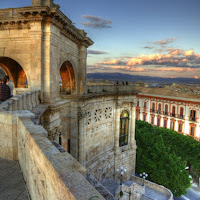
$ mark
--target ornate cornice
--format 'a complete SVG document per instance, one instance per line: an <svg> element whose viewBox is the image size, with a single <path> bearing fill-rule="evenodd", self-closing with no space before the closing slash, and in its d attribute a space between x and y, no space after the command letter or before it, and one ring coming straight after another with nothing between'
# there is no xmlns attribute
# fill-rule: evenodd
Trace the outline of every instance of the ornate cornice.
<svg viewBox="0 0 200 200"><path fill-rule="evenodd" d="M86 33L82 30L77 29L73 24L71 20L68 18L60 11L58 6L52 7L54 8L50 8L47 6L32 6L30 7L17 8L5 9L0 9L0 28L3 27L3 28L7 27L10 28L10 26L15 25L19 26L20 25L27 24L32 21L49 21L58 27L61 31L61 33L68 37L76 43L80 45L87 47L93 44L93 41L89 38L88 38Z"/></svg>

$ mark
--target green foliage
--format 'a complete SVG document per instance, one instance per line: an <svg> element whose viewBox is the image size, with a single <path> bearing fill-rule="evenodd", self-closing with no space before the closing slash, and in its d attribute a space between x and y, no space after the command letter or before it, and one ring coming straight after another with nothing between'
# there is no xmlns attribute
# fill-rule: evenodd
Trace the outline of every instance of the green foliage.
<svg viewBox="0 0 200 200"><path fill-rule="evenodd" d="M198 175L200 171L200 143L192 138L187 136L182 135L174 131L165 128L153 127L146 122L140 121L136 121L136 132L137 150L136 171L140 173L144 171L149 174L148 178L149 180L166 187L170 189L175 196L179 196L185 193L187 188L190 186L190 181L188 172L185 168L188 162Z"/></svg>

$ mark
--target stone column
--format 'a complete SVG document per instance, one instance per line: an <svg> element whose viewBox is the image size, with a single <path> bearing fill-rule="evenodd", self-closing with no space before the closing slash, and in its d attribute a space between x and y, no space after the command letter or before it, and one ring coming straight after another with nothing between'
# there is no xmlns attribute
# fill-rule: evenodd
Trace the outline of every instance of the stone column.
<svg viewBox="0 0 200 200"><path fill-rule="evenodd" d="M115 141L114 139L115 143L114 141L115 147L115 151L119 146L119 136L120 132L119 134L120 130L120 106L121 104L116 103L116 107L115 118Z"/></svg>
<svg viewBox="0 0 200 200"><path fill-rule="evenodd" d="M79 141L78 144L78 150L79 154L78 157L78 161L83 165L84 165L85 159L85 148L84 133L85 135L84 126L84 122L85 114L83 110L82 111L80 107L79 106L78 115L78 127L79 125L78 129L79 128L78 132L79 130L78 141Z"/></svg>
<svg viewBox="0 0 200 200"><path fill-rule="evenodd" d="M136 106L136 102L137 104L136 99L135 101L131 103L131 122L130 137L130 144L135 144L135 120Z"/></svg>
<svg viewBox="0 0 200 200"><path fill-rule="evenodd" d="M79 50L79 65L78 74L79 78L77 78L77 90L79 94L82 94L86 92L86 65L87 53L87 49L84 45L80 45ZM78 82L79 80L79 84Z"/></svg>

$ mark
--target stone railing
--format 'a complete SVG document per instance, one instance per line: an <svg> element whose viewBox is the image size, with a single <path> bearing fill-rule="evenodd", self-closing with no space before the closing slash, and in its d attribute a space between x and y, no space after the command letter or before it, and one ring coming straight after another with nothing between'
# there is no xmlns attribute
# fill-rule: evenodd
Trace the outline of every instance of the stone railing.
<svg viewBox="0 0 200 200"><path fill-rule="evenodd" d="M88 94L93 93L137 93L137 92L134 85L89 85L91 86L87 86L87 92Z"/></svg>
<svg viewBox="0 0 200 200"><path fill-rule="evenodd" d="M40 104L40 92L39 90L37 91L32 91L15 96L7 100L0 104L0 109L2 109L8 111L26 110L30 110Z"/></svg>
<svg viewBox="0 0 200 200"><path fill-rule="evenodd" d="M5 16L5 18L9 17L13 17L11 18L16 17L18 16L18 13L17 13L15 8L10 8L8 9L0 9L0 18L4 18Z"/></svg>
<svg viewBox="0 0 200 200"><path fill-rule="evenodd" d="M53 200L78 199L85 200L104 199L101 195L86 179L86 169L74 158L68 152L61 153L51 142L47 137L47 131L41 126L36 125L30 120L33 115L30 111L24 110L26 111L16 111L12 113L5 111L0 111L0 157L14 160L18 160L31 198L33 200L44 199Z"/></svg>
<svg viewBox="0 0 200 200"><path fill-rule="evenodd" d="M173 200L173 196L172 192L168 189L161 185L159 185L155 183L151 182L147 180L143 180L142 178L132 175L134 176L131 176L131 180L135 182L148 187L156 191L160 192L166 196L168 200Z"/></svg>

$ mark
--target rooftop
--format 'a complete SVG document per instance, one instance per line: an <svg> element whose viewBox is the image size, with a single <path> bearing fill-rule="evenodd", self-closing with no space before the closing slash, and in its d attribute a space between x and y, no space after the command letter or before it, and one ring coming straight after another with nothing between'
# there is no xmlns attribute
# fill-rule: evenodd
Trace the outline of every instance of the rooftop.
<svg viewBox="0 0 200 200"><path fill-rule="evenodd" d="M153 88L139 87L140 86L136 87L137 88L135 89L140 91L139 94L144 93L142 94L157 95L170 97L183 98L188 98L196 100L200 100L200 95L195 94L191 92L178 91L174 88Z"/></svg>

